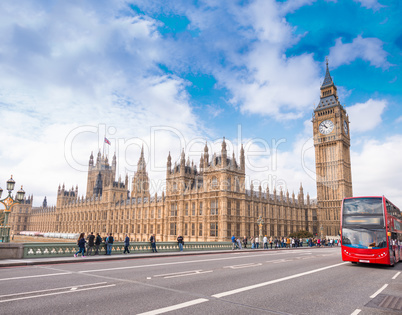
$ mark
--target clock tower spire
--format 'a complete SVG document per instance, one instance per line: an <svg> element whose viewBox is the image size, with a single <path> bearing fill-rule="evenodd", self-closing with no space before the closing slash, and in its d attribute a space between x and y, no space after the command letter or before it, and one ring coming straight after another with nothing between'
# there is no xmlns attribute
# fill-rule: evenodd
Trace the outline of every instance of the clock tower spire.
<svg viewBox="0 0 402 315"><path fill-rule="evenodd" d="M340 228L340 216L341 202L343 198L352 196L352 182L351 173L350 150L349 118L344 108L339 101L336 87L330 74L328 66L328 59L326 59L326 72L325 77L320 89L320 101L313 114L313 126L316 168L317 198L317 214L319 227L323 234L322 236L334 236L338 235Z"/></svg>

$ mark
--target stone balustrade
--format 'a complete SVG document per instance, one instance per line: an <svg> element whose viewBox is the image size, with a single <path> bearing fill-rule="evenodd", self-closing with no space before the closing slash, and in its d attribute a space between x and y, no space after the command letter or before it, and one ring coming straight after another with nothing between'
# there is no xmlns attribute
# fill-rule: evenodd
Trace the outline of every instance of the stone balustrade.
<svg viewBox="0 0 402 315"><path fill-rule="evenodd" d="M30 258L63 257L73 256L78 250L76 243L24 243L23 257L17 257L20 258ZM184 247L183 245L185 251L224 250L228 250L232 249L232 242L185 242ZM148 253L152 252L151 246L150 242L132 242L129 247L130 254L143 253ZM177 242L157 242L156 247L158 252L172 252L179 251L179 247ZM114 242L112 249L112 254L123 254L124 250L124 242ZM105 254L105 244L100 244L99 253L101 255ZM95 246L92 253L93 256L95 250Z"/></svg>

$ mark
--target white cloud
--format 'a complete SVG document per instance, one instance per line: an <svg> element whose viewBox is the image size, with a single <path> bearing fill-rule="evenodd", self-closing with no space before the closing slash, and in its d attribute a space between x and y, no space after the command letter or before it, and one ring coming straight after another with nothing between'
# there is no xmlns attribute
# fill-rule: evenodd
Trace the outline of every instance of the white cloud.
<svg viewBox="0 0 402 315"><path fill-rule="evenodd" d="M356 196L378 195L379 196L384 195L399 207L402 207L402 197L400 193L402 173L402 164L399 162L402 155L402 135L392 136L381 141L372 139L365 143L361 152L356 152L352 151L351 155L352 167L353 195Z"/></svg>
<svg viewBox="0 0 402 315"><path fill-rule="evenodd" d="M293 28L286 21L279 5L273 1L255 1L237 13L239 15L238 22L245 28L253 28L248 35L256 39L246 53L233 56L236 60L236 66L231 69L226 69L216 74L221 84L227 87L233 95L232 102L235 106L239 106L242 112L272 116L277 119L292 119L299 118L304 110L310 107L317 99L317 91L320 85L319 65L315 62L313 56L309 54L305 54L289 57L285 57L285 50L298 42L298 37L293 34Z"/></svg>
<svg viewBox="0 0 402 315"><path fill-rule="evenodd" d="M283 14L292 13L298 9L303 6L310 5L317 1L315 0L287 0L286 2L280 3L281 7L281 11Z"/></svg>
<svg viewBox="0 0 402 315"><path fill-rule="evenodd" d="M224 109L218 106L210 105L206 105L206 109L209 115L210 115L215 118L215 117L219 116L223 111L224 113Z"/></svg>
<svg viewBox="0 0 402 315"><path fill-rule="evenodd" d="M385 7L379 3L378 4L378 0L355 0L353 1L358 2L362 4L360 5L368 9L372 9L377 10L383 7Z"/></svg>
<svg viewBox="0 0 402 315"><path fill-rule="evenodd" d="M331 62L331 67L335 68L345 64L349 64L355 60L359 58L366 61L370 62L370 65L387 69L391 64L387 61L387 57L388 53L382 49L383 43L380 39L376 38L363 38L360 34L350 43L343 43L341 38L337 38L335 46L330 48L330 54L329 58Z"/></svg>
<svg viewBox="0 0 402 315"><path fill-rule="evenodd" d="M156 166L166 166L166 157L169 150L179 152L184 143L178 139L191 139L202 133L202 125L193 113L185 89L187 83L177 76L161 74L156 65L168 54L156 30L157 22L145 17L129 17L116 12L122 8L116 2L95 8L58 3L46 8L27 1L25 7L1 2L0 17L0 33L3 39L0 44L1 59L0 64L0 116L2 145L0 149L1 162L0 171L3 175L12 173L18 185L23 184L27 194L34 194L34 204L40 204L46 194L50 204L55 204L57 185L66 183L66 189L78 183L80 195L85 194L87 165L90 152L102 146L104 131L84 131L95 129L102 125L106 125L106 136L111 140L110 155L116 150L120 162L118 176L132 175L139 157L141 143L145 141L150 165L150 176L156 181L164 177L167 171ZM68 147L64 146L69 134L78 128L82 130ZM159 130L152 139L151 127ZM150 152L151 140L155 144ZM9 175L0 182L7 181Z"/></svg>
<svg viewBox="0 0 402 315"><path fill-rule="evenodd" d="M351 125L351 129L355 132L359 133L368 131L372 130L382 123L382 116L383 112L387 105L387 100L376 100L370 99L364 103L358 103L354 105L347 108L347 111L350 117Z"/></svg>

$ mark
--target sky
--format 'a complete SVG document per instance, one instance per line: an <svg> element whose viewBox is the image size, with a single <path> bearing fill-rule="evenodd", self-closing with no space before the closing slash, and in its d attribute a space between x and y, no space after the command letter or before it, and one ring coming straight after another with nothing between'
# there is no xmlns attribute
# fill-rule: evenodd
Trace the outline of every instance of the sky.
<svg viewBox="0 0 402 315"><path fill-rule="evenodd" d="M349 115L350 123L353 195L384 195L402 209L402 23L402 3L398 0L261 0L239 1L185 0L163 1L152 0L40 1L0 1L0 162L0 185L4 190L11 173L16 182L16 191L22 185L27 195L33 195L34 205L39 207L46 195L49 205L55 205L58 186L65 184L67 189L78 186L79 195L85 195L89 155L100 151L111 159L116 153L118 164L116 179L128 175L131 182L143 146L151 183L151 193L161 194L165 186L166 160L170 151L173 163L179 161L181 151L198 166L203 147L208 144L210 155L220 152L222 140L225 136L229 154L239 157L240 143L245 147L247 185L298 193L301 183L305 194L316 197L312 115L319 98L328 56L330 73L338 89L339 99ZM105 135L111 144L104 144Z"/></svg>

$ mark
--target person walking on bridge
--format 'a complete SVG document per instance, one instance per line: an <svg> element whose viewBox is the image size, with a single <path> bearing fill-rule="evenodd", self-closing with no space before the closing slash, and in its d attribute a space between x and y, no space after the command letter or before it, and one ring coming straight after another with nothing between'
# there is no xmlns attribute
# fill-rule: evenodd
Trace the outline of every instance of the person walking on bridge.
<svg viewBox="0 0 402 315"><path fill-rule="evenodd" d="M127 253L125 252L130 253L129 248L130 243L129 242L130 240L127 234L126 234L124 242L124 250L123 254Z"/></svg>
<svg viewBox="0 0 402 315"><path fill-rule="evenodd" d="M178 244L180 252L181 251L183 251L183 242L184 244L183 239L183 238L180 234L177 239Z"/></svg>
<svg viewBox="0 0 402 315"><path fill-rule="evenodd" d="M85 233L81 233L78 239L77 244L79 246L79 250L74 254L74 257L78 257L76 256L80 253L82 253L82 257L85 257L84 252L85 254L85 244L86 242L85 237Z"/></svg>
<svg viewBox="0 0 402 315"><path fill-rule="evenodd" d="M110 233L109 237L108 235L106 242L107 240L107 255L111 255L112 247L113 247L114 239L112 233Z"/></svg>
<svg viewBox="0 0 402 315"><path fill-rule="evenodd" d="M151 246L153 254L155 251L155 253L157 252L156 247L156 243L155 234L152 234L150 238Z"/></svg>
<svg viewBox="0 0 402 315"><path fill-rule="evenodd" d="M92 231L91 233L88 237L88 242L87 255L90 256L92 252L94 247L94 243L95 237Z"/></svg>

